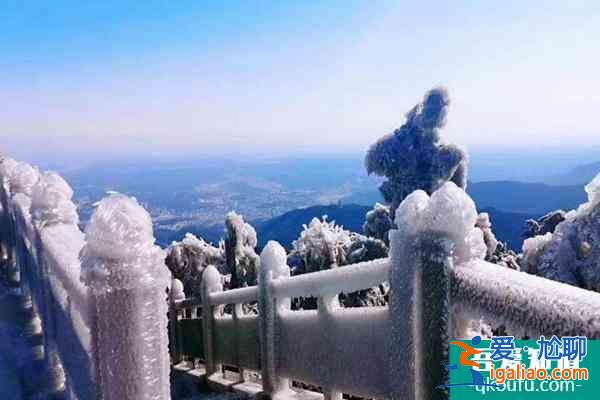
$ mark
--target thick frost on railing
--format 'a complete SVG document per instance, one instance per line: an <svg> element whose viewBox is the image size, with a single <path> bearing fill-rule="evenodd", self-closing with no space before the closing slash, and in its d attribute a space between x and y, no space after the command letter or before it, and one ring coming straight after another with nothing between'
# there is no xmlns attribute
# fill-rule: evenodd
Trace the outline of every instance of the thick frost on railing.
<svg viewBox="0 0 600 400"><path fill-rule="evenodd" d="M170 274L164 263L164 252L155 245L150 217L134 200L118 195L111 196L100 203L84 236L77 225L79 221L71 187L57 173L47 172L40 175L36 168L4 158L0 163L0 236L2 266L17 285L24 306L29 308L28 335L43 334L43 344L35 355L44 359L50 379L38 388L40 396L52 396L58 393L69 399L88 399L95 398L128 400L169 398L169 373L166 290L170 283Z"/></svg>
<svg viewBox="0 0 600 400"><path fill-rule="evenodd" d="M11 191L13 194L22 193L28 196L31 196L32 191L39 178L39 171L35 168L28 164L23 162L18 162L10 171L9 179Z"/></svg>
<svg viewBox="0 0 600 400"><path fill-rule="evenodd" d="M96 321L95 339L96 343L97 379L105 400L140 399L169 399L169 368L166 289L170 286L170 274L164 263L165 252L154 244L152 222L149 215L135 200L119 194L113 194L99 203L86 229L86 244L81 252L82 266L82 280L91 290Z"/></svg>
<svg viewBox="0 0 600 400"><path fill-rule="evenodd" d="M55 172L45 172L33 188L31 198L32 199L31 210L32 217L35 222L43 226L62 223L62 224L77 225L79 221L76 205L72 202L73 191L67 182Z"/></svg>
<svg viewBox="0 0 600 400"><path fill-rule="evenodd" d="M505 324L510 331L516 334L526 332L530 335L549 335L566 336L581 335L596 339L600 338L600 294L525 273L512 270L479 260L455 266L452 270L452 299L476 315L484 315L494 320Z"/></svg>

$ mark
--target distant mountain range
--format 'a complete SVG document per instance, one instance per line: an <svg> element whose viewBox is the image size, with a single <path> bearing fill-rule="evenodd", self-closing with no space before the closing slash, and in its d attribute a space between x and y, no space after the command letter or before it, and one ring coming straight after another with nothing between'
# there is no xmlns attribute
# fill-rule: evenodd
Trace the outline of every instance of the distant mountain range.
<svg viewBox="0 0 600 400"><path fill-rule="evenodd" d="M308 224L314 217L319 218L325 215L331 220L351 231L362 233L362 226L365 219L365 214L372 208L353 204L343 205L315 206L291 211L260 224L256 226L260 248L264 247L268 240L276 240L285 247L289 249L293 241L299 237L303 224ZM521 237L527 219L535 217L537 215L507 212L491 208L484 208L479 211L489 213L493 230L499 240L507 242L510 247L516 250L520 250L523 241Z"/></svg>
<svg viewBox="0 0 600 400"><path fill-rule="evenodd" d="M583 185L555 186L538 183L529 183L506 181L471 183L468 187L468 192L475 202L479 212L489 212L494 232L500 241L506 242L515 250L520 250L523 241L521 237L527 219L537 217L556 209L571 210L587 200ZM338 205L319 205L296 209L270 219L251 221L258 233L259 249L269 240L278 240L285 248L290 248L292 242L299 236L303 224L308 224L312 218L327 215L329 220L334 220L346 229L357 232L362 232L362 226L366 212L371 209L374 201L380 201L378 193L373 190L367 190L359 193L351 198L364 204L347 204L348 199ZM156 232L159 244L165 246L174 240L178 240L188 231L215 243L224 235L224 224L215 224L210 226L195 225L187 226L178 230L160 230Z"/></svg>
<svg viewBox="0 0 600 400"><path fill-rule="evenodd" d="M365 215L371 208L366 206L351 204L343 205L314 206L291 211L266 221L252 223L257 231L259 250L270 240L276 240L286 248L290 249L293 241L299 237L304 225L309 223L314 218L320 218L326 215L330 221L334 221L348 230L361 233ZM525 221L538 215L506 212L492 208L484 208L479 211L489 213L492 224L493 230L499 240L507 242L510 247L516 250L520 250L523 241L521 235L524 230ZM224 225L215 225L210 227L193 226L176 231L155 231L160 246L166 247L174 240L180 240L187 231L214 243L218 243L219 239L225 235Z"/></svg>
<svg viewBox="0 0 600 400"><path fill-rule="evenodd" d="M539 183L528 183L508 181L474 182L468 185L467 190L479 209L490 208L509 212L541 215L553 210L560 209L568 210L576 208L580 204L588 200L582 184L566 186L555 186Z"/></svg>
<svg viewBox="0 0 600 400"><path fill-rule="evenodd" d="M565 185L586 184L592 180L600 171L600 161L592 163L585 164L575 167L565 174L555 176L548 179L547 183L555 185Z"/></svg>
<svg viewBox="0 0 600 400"><path fill-rule="evenodd" d="M225 233L224 220L227 212L234 210L241 214L257 228L260 246L270 239L278 240L288 247L298 236L304 224L309 223L311 218L326 215L352 231L361 232L365 212L382 199L377 188L382 181L380 177L367 176L360 157L323 157L311 159L200 159L188 162L134 164L98 166L68 172L64 175L73 186L83 226L92 214L94 204L109 190L115 190L137 198L149 211L155 224L155 234L160 245L167 246L174 240L180 240L188 231L216 244ZM520 234L525 220L531 216L539 216L556 209L572 210L587 199L583 188L600 170L600 162L584 163L598 159L589 154L573 160L561 154L551 156L518 154L511 157L491 154L484 157L474 157L473 179L486 179L469 183L468 191L480 210L489 210L495 231L501 240L508 241L514 249L520 247ZM509 180L501 177L513 176L511 172L522 172L514 179ZM535 176L542 183L531 183ZM582 164L574 168L578 159Z"/></svg>

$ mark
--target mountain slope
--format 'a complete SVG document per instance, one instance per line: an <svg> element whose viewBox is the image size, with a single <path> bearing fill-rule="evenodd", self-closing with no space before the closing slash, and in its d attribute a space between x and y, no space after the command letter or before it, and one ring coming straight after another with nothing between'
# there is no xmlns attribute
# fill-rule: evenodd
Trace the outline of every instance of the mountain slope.
<svg viewBox="0 0 600 400"><path fill-rule="evenodd" d="M554 186L538 183L528 183L507 181L474 182L468 185L467 190L479 209L490 208L509 212L541 215L553 210L560 209L568 210L573 209L583 202L588 201L582 185L560 186Z"/></svg>

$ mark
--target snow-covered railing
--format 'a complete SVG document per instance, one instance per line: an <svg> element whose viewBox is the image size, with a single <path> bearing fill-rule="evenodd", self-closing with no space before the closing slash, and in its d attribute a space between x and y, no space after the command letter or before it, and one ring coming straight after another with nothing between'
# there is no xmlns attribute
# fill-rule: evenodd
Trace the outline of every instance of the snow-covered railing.
<svg viewBox="0 0 600 400"><path fill-rule="evenodd" d="M526 273L516 271L483 261L474 261L456 266L451 270L451 297L453 302L460 305L471 314L484 316L488 319L507 326L511 332L526 332L530 335L547 335L569 336L582 335L592 338L600 338L600 294Z"/></svg>
<svg viewBox="0 0 600 400"><path fill-rule="evenodd" d="M46 366L46 375L51 377L47 385L38 387L39 394L49 395L60 391L70 399L169 399L169 374L166 289L169 284L169 273L164 264L164 253L154 243L150 217L136 201L121 195L111 195L99 203L84 234L79 228L76 207L71 200L73 192L67 183L55 173L40 173L34 167L5 158L0 163L0 237L3 275L14 287L29 317L27 333L42 338L42 343L35 354Z"/></svg>
<svg viewBox="0 0 600 400"><path fill-rule="evenodd" d="M395 221L400 229L390 232L390 258L291 277L283 248L275 242L269 242L261 254L258 286L223 291L222 278L214 267L208 267L203 274L201 299L183 299L182 288L173 293L171 310L173 343L185 333L178 330L176 321L185 309L201 307L203 357L209 382L223 383L222 366L239 367L240 375L228 385L239 388L245 385L246 370L260 371L263 392L278 399L295 397L290 388L290 380L321 386L325 399L340 399L343 393L370 398L414 399L441 399L449 397L447 391L435 388L448 381L447 369L449 340L453 335L463 337L468 333L469 319L482 317L531 334L586 335L591 338L600 338L600 294L502 267L482 261L485 250L480 232L473 228L476 216L474 205L462 190L448 184L429 198L422 191L412 195L399 207ZM376 286L385 280L390 283L389 307L340 308L336 295ZM318 310L290 311L291 297L318 297ZM242 304L258 301L258 314L244 315ZM233 303L233 315L223 314L222 306Z"/></svg>

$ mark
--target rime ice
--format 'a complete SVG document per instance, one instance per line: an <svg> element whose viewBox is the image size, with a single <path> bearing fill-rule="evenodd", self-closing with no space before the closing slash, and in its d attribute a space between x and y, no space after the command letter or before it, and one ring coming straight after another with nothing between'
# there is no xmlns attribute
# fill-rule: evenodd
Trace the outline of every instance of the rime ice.
<svg viewBox="0 0 600 400"><path fill-rule="evenodd" d="M32 198L31 212L33 220L43 225L47 225L59 223L74 224L78 224L79 220L76 207L72 200L73 191L67 182L57 174L53 172L47 172L42 174L38 182L33 186L31 198Z"/></svg>
<svg viewBox="0 0 600 400"><path fill-rule="evenodd" d="M447 182L429 197L424 191L419 190L412 193L401 203L396 212L396 217L395 221L398 226L398 233L405 237L413 236L418 232L444 233L455 243L455 261L460 263L472 259L483 259L487 252L487 247L484 241L482 230L474 227L478 217L475 205L469 196L452 182Z"/></svg>
<svg viewBox="0 0 600 400"><path fill-rule="evenodd" d="M398 129L391 134L384 136L369 148L365 161L367 172L383 176L389 179L381 185L380 190L386 202L390 203L392 215L400 203L405 197L414 191L419 189L431 194L446 182L451 181L461 188L466 188L467 180L467 155L465 151L454 145L445 143L440 139L439 130L444 126L450 99L445 88L434 88L425 95L424 100L406 114L406 122Z"/></svg>
<svg viewBox="0 0 600 400"><path fill-rule="evenodd" d="M166 264L175 278L179 279L183 283L184 291L188 296L199 295L201 286L202 274L205 268L209 265L213 265L220 271L225 272L225 253L224 244L220 243L219 247L214 246L200 238L198 238L192 234L187 233L181 242L173 242L167 250Z"/></svg>
<svg viewBox="0 0 600 400"><path fill-rule="evenodd" d="M388 236L389 230L393 228L393 221L389 207L376 202L373 209L367 212L365 222L363 225L363 231L366 236L373 237L382 240L387 244L389 244L389 238Z"/></svg>
<svg viewBox="0 0 600 400"><path fill-rule="evenodd" d="M256 284L256 279L260 263L260 259L255 250L257 243L257 237L255 229L249 224L245 222L242 216L234 212L229 212L226 218L226 225L228 236L225 243L227 266L228 272L231 273L231 287L242 287Z"/></svg>
<svg viewBox="0 0 600 400"><path fill-rule="evenodd" d="M554 233L548 233L544 236L539 236L526 240L523 246L524 257L529 272L551 279L592 290L600 291L600 174L584 187L588 195L588 201L565 215L565 220L557 225Z"/></svg>

